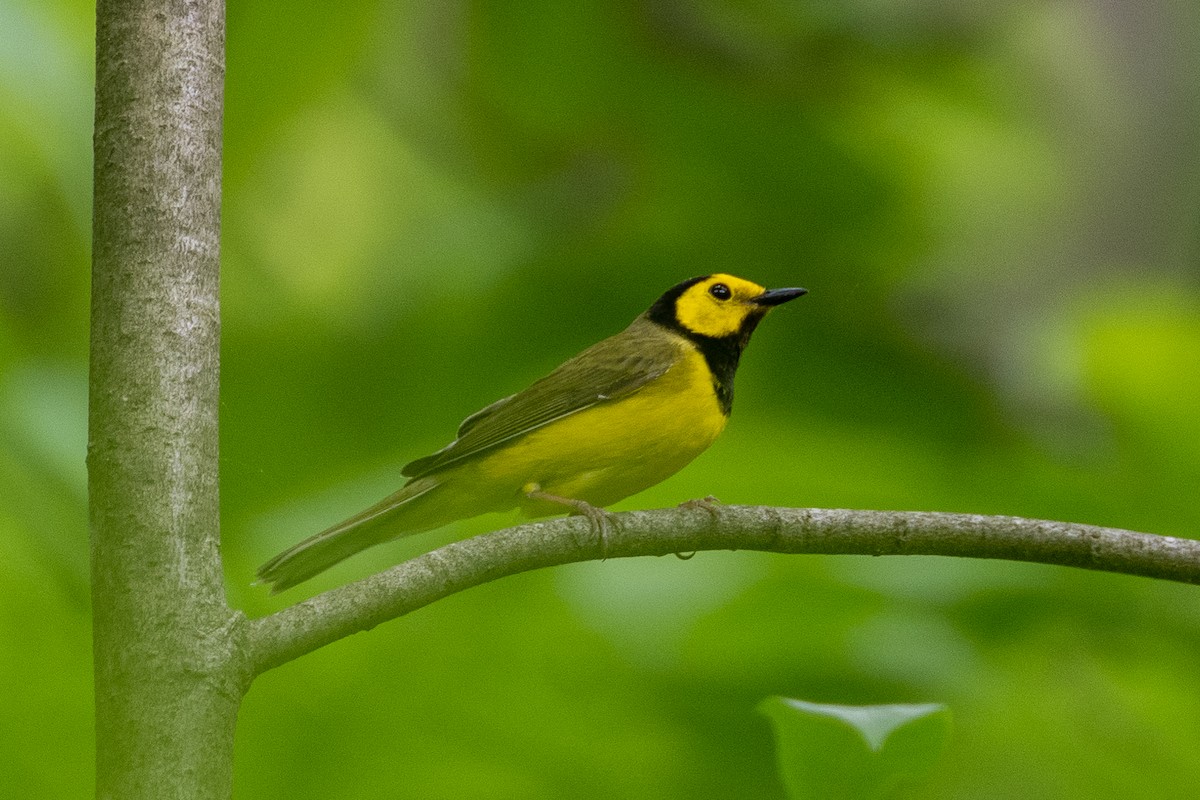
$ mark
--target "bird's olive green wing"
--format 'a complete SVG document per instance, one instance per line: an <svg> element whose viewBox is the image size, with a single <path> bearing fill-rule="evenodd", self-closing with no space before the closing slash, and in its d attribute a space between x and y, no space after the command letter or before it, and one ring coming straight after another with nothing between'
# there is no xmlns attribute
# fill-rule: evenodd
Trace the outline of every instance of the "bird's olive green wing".
<svg viewBox="0 0 1200 800"><path fill-rule="evenodd" d="M629 395L666 372L679 357L682 344L679 337L640 317L626 330L587 349L523 391L500 400L466 418L460 426L457 440L432 455L412 461L403 468L402 474L411 478L421 477L496 447L557 420L604 402L610 402Z"/></svg>

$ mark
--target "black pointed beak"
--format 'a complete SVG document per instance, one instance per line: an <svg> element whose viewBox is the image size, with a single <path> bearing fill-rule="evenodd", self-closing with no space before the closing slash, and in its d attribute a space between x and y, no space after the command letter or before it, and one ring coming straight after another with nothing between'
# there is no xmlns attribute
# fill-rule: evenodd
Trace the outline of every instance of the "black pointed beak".
<svg viewBox="0 0 1200 800"><path fill-rule="evenodd" d="M766 291L752 298L752 302L761 305L770 307L782 304L806 294L808 290L804 288L780 288Z"/></svg>

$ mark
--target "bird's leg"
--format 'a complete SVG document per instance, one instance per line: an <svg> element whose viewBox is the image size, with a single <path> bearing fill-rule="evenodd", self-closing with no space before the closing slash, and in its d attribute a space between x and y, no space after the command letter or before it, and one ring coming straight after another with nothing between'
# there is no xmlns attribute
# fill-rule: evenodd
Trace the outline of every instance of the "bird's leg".
<svg viewBox="0 0 1200 800"><path fill-rule="evenodd" d="M608 545L608 531L613 522L609 513L603 509L581 500L559 496L542 491L540 485L536 483L530 483L523 488L523 492L528 499L548 502L568 506L571 510L569 514L587 516L599 540L602 560L607 557Z"/></svg>

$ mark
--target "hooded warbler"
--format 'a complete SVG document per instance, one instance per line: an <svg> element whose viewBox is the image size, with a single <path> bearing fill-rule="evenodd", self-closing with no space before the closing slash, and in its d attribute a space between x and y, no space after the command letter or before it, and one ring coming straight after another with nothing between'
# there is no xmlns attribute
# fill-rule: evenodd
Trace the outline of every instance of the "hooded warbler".
<svg viewBox="0 0 1200 800"><path fill-rule="evenodd" d="M732 275L716 274L687 280L671 288L623 331L590 347L522 391L487 406L461 422L455 441L433 454L408 463L400 472L409 479L402 488L369 508L291 547L261 567L257 576L277 593L312 577L361 550L398 537L438 528L457 520L518 508L529 518L568 512L589 514L658 483L684 467L711 444L726 425L733 401L733 381L741 354L757 325L772 308L807 293L801 288L768 289Z"/></svg>

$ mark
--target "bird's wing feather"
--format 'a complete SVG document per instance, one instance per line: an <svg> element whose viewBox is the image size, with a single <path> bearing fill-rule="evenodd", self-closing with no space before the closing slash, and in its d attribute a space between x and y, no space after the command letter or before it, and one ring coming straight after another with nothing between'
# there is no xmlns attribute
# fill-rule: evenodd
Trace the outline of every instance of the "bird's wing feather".
<svg viewBox="0 0 1200 800"><path fill-rule="evenodd" d="M517 395L514 394L494 402L464 419L461 423L456 434L457 439L465 436L472 427L481 420L485 418L513 399Z"/></svg>
<svg viewBox="0 0 1200 800"><path fill-rule="evenodd" d="M523 391L493 403L463 420L455 441L429 456L412 461L403 468L402 474L411 478L421 477L505 443L557 420L601 403L611 402L631 394L665 373L678 358L681 344L675 337L644 327L655 325L640 318L622 333L593 345Z"/></svg>

